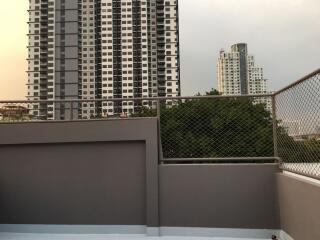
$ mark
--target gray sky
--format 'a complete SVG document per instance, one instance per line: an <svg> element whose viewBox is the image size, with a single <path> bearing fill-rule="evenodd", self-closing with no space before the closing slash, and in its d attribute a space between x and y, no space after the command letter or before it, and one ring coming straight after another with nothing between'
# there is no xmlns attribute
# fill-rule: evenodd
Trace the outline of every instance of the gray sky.
<svg viewBox="0 0 320 240"><path fill-rule="evenodd" d="M182 95L192 95L198 92L207 91L216 86L216 62L220 48L228 50L232 44L239 42L247 42L249 46L249 52L255 55L257 65L262 66L269 81L270 89L275 90L320 67L320 0L179 0L180 10L180 22ZM25 72L27 68L27 25L28 17L27 12L28 0L15 0L5 1L0 2L0 27L2 35L0 41L0 99L25 99L27 76Z"/></svg>
<svg viewBox="0 0 320 240"><path fill-rule="evenodd" d="M269 90L276 90L315 70L320 67L320 0L193 0L180 0L180 35L181 47L182 95L192 95L198 91L203 92L216 86L216 64L219 52L221 48L228 50L232 44L240 42L248 42L249 53L255 55L257 65L264 68L265 76L269 81Z"/></svg>

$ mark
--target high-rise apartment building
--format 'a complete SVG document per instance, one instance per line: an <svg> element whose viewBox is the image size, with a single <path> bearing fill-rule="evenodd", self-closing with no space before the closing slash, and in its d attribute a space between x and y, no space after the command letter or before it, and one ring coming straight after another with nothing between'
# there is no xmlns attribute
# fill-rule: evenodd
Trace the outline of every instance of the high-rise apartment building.
<svg viewBox="0 0 320 240"><path fill-rule="evenodd" d="M68 119L70 114L84 119L104 115L115 115L123 112L132 113L139 106L151 107L155 103L151 101L132 101L136 98L161 97L174 97L180 95L179 33L178 10L178 0L30 0L29 18L28 87L28 100L63 100L78 99L85 100L122 98L126 100L117 102L107 101L97 103L91 102L72 105L72 111L69 103L46 103L32 104L32 113L36 116L46 119ZM169 100L166 104L172 104Z"/></svg>
<svg viewBox="0 0 320 240"><path fill-rule="evenodd" d="M239 43L241 44L236 44L231 47L231 52L226 52L222 50L219 57L217 67L218 91L224 95L234 95L257 94L263 94L267 93L267 83L263 73L263 69L259 67L255 66L255 61L254 56L248 54L247 44L243 43Z"/></svg>

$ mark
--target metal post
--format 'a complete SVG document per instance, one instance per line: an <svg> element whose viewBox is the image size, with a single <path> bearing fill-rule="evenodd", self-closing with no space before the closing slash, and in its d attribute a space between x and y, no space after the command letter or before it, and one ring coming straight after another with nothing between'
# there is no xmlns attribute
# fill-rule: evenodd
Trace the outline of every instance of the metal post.
<svg viewBox="0 0 320 240"><path fill-rule="evenodd" d="M161 136L161 103L159 98L157 101L157 111L158 127L158 145L159 157L159 161L161 164L163 157L162 147Z"/></svg>
<svg viewBox="0 0 320 240"><path fill-rule="evenodd" d="M157 117L160 121L161 109L160 111L161 106L159 98L157 101Z"/></svg>
<svg viewBox="0 0 320 240"><path fill-rule="evenodd" d="M277 122L276 105L276 95L273 95L272 98L272 110L273 126L273 135L274 151L274 157L278 158L279 157L278 152L277 134ZM281 160L279 160L279 163L282 164Z"/></svg>
<svg viewBox="0 0 320 240"><path fill-rule="evenodd" d="M70 114L70 120L73 121L73 103L71 100L70 105L71 105L70 108L71 113Z"/></svg>

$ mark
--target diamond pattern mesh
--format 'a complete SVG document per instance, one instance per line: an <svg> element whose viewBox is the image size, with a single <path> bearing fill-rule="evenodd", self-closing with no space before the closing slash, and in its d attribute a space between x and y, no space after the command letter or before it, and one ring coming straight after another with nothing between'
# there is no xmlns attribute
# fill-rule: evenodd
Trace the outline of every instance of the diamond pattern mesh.
<svg viewBox="0 0 320 240"><path fill-rule="evenodd" d="M16 103L18 102L1 102L0 105L0 122L10 122L25 121L38 120L39 118L40 117L33 116L31 113L31 105L26 102ZM34 104L36 107L37 111L39 111L39 104Z"/></svg>
<svg viewBox="0 0 320 240"><path fill-rule="evenodd" d="M273 157L277 152L282 161L281 168L313 177L320 178L320 70L310 77L291 86L275 95L275 111L277 118L275 122L272 116L272 97L267 96L259 97L249 97L245 96L239 97L210 95L202 97L164 99L96 100L65 102L54 101L24 102L0 101L0 122L64 120L73 120L82 119L81 108L82 104L93 105L96 110L88 119L126 118L145 117L160 117L160 130L163 158L168 159L180 159L237 158ZM114 105L120 106L127 111L114 114L106 112L109 107ZM276 152L274 150L273 125L276 121L277 145ZM55 114L54 110L63 116Z"/></svg>
<svg viewBox="0 0 320 240"><path fill-rule="evenodd" d="M277 141L279 157L283 159L282 168L293 172L306 174L311 176L320 177L320 75L319 73L276 95L275 100L276 100L277 128Z"/></svg>
<svg viewBox="0 0 320 240"><path fill-rule="evenodd" d="M146 101L131 99L127 100L87 100L45 101L16 101L18 102L10 101L0 101L0 122L35 121L48 121L52 120L57 121L64 120L69 121L82 119L83 120L109 119L122 118L147 117L157 117L157 110L156 112L157 101L145 100ZM121 111L115 112L116 106L120 106ZM85 105L87 113L84 116L83 109ZM112 112L107 112L112 108Z"/></svg>
<svg viewBox="0 0 320 240"><path fill-rule="evenodd" d="M177 158L213 158L236 157L272 157L274 153L273 148L273 123L271 115L270 106L271 98L249 98L245 97L237 98L232 97L228 98L221 97L215 98L202 99L195 97L194 99L190 99L179 101L171 107L161 107L161 136L163 155L164 159Z"/></svg>

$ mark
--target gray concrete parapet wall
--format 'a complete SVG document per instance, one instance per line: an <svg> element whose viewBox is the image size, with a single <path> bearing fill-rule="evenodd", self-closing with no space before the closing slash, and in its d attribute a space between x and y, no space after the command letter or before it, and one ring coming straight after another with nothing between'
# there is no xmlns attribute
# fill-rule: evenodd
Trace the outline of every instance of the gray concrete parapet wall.
<svg viewBox="0 0 320 240"><path fill-rule="evenodd" d="M146 226L153 231L160 227L167 229L184 228L243 229L280 229L280 222L276 176L279 170L277 164L228 164L216 165L212 164L196 165L159 165L158 120L154 118L136 119L97 121L57 122L0 124L1 137L0 142L0 224L7 226L18 224L22 226L30 225L119 226Z"/></svg>
<svg viewBox="0 0 320 240"><path fill-rule="evenodd" d="M278 166L274 164L238 165L240 164L229 164L227 165L172 165L160 166L160 221L162 226L185 227L230 228L247 229L280 229L280 221L278 204L276 190L276 180L275 175L278 170Z"/></svg>
<svg viewBox="0 0 320 240"><path fill-rule="evenodd" d="M278 173L277 177L279 200L281 219L281 226L283 230L295 240L316 240L320 239L320 183L291 175Z"/></svg>
<svg viewBox="0 0 320 240"><path fill-rule="evenodd" d="M35 224L78 225L146 225L150 227L159 227L158 206L158 158L157 119L141 119L137 120L126 120L63 122L24 123L18 124L0 124L1 137L0 142L0 206L1 210L0 219L0 224Z"/></svg>

